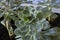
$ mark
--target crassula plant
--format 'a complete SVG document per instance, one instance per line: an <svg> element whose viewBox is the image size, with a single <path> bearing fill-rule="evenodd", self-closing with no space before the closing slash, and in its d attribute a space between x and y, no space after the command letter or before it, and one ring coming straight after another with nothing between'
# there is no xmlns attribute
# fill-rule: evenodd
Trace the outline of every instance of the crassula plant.
<svg viewBox="0 0 60 40"><path fill-rule="evenodd" d="M33 4L32 1L30 1L31 3L30 4L28 3L29 1L26 0L4 0L0 2L1 8L0 8L0 17L4 16L4 19L1 22L7 28L8 31L10 36L14 35L15 33L16 37L15 38L16 38L16 40L59 40L60 39L60 36L58 36L59 35L59 33L57 33L57 29L53 28L52 29L49 29L51 27L48 21L45 19L48 18L49 20L51 19L51 20L54 20L56 17L59 17L55 14L51 10L53 7L59 7L59 5L56 6L56 3L55 2L56 2L56 0L47 0L43 2L41 2L37 4ZM16 26L16 29L13 29L14 26L13 26L10 24L11 19L14 21L14 25ZM48 30L45 30L45 29L48 29ZM45 30L45 31L42 31L42 30ZM52 17L50 18L50 17ZM59 31L59 30L58 30ZM56 38L55 38L56 37ZM55 39L54 38L55 38Z"/></svg>

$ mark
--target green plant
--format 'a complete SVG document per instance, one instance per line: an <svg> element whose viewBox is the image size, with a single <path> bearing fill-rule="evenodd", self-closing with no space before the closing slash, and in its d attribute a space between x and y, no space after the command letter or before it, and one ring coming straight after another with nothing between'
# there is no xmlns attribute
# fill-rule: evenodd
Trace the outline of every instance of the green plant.
<svg viewBox="0 0 60 40"><path fill-rule="evenodd" d="M16 36L16 40L55 40L55 39L51 39L51 37L56 36L57 35L57 32L55 30L58 30L54 28L45 31L42 31L42 30L48 29L50 26L48 21L46 21L47 16L49 18L52 15L54 18L58 16L54 14L51 12L51 8L54 7L55 5L51 4L55 2L55 0L53 1L53 0L48 0L45 2L44 3L41 3L36 5L30 5L28 6L29 5L21 6L22 5L22 3L27 3L27 0L6 0L6 1L3 1L0 4L3 7L0 10L1 13L0 14L2 15L0 17L4 16L4 20L2 21L1 22L7 29L9 33L10 36L12 36L15 33ZM11 21L11 19L14 20L15 23L15 26L17 27L13 33L13 28L11 27L10 21ZM58 40L60 39L60 37L58 36ZM39 9L37 9L39 7ZM8 4L7 4L8 3ZM54 15L55 15L55 16ZM59 34L58 34L59 35ZM56 39L57 39L57 38Z"/></svg>

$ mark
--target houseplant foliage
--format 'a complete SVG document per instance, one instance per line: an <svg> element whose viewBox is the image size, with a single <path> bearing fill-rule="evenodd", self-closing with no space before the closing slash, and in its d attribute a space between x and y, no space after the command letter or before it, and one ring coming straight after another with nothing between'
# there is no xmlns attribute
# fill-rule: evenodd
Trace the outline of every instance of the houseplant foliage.
<svg viewBox="0 0 60 40"><path fill-rule="evenodd" d="M4 18L1 22L7 29L9 33L10 36L14 35L15 33L16 37L15 36L16 40L59 40L60 38L60 36L57 35L60 35L59 32L60 31L59 28L56 28L48 29L51 27L48 21L46 21L47 16L50 21L50 16L52 21L54 19L57 17L58 17L58 16L52 13L51 8L54 7L55 7L55 2L57 0L52 1L54 0L49 0L36 4L30 5L25 5L25 6L21 4L25 3L23 4L27 3L28 4L28 1L26 0L4 0L0 2L1 7L0 10L0 17L4 16ZM10 23L11 19L14 21L15 25L17 28L15 30L12 28L13 26L12 27ZM43 31L41 30L44 30L47 29L49 30ZM57 8L58 6L59 5L56 6ZM14 30L14 32L12 31ZM31 0L31 2L32 2L32 1ZM35 6L36 5L38 6Z"/></svg>

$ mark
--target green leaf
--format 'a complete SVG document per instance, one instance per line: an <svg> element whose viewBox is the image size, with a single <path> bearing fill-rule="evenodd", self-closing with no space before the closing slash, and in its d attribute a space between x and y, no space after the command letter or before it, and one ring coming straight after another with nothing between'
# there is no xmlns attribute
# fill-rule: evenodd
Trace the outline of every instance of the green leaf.
<svg viewBox="0 0 60 40"><path fill-rule="evenodd" d="M44 14L42 12L38 12L37 16L36 17L40 20L44 18Z"/></svg>

